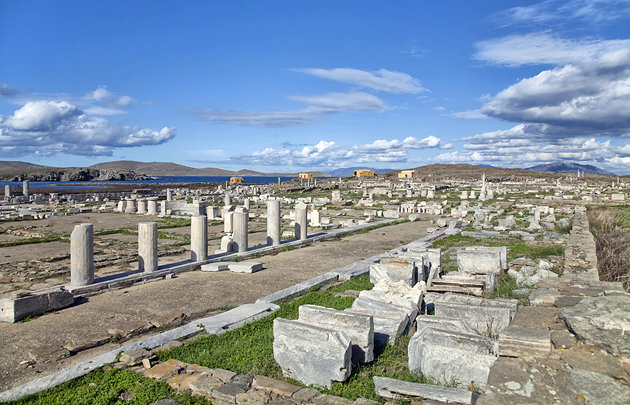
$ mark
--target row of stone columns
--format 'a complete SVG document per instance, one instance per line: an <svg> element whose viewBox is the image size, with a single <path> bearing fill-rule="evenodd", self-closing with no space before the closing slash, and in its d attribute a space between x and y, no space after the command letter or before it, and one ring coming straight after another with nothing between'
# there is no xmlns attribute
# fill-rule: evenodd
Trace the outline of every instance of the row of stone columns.
<svg viewBox="0 0 630 405"><path fill-rule="evenodd" d="M89 223L76 225L71 235L71 286L84 286L94 283L93 232L93 225ZM141 272L150 273L157 271L158 267L158 227L156 222L143 222L138 224L138 267ZM228 205L224 212L224 230L229 233L232 245L230 251L246 252L248 248L248 231L249 211L246 206L233 207ZM208 221L206 215L196 215L191 217L191 260L197 262L206 260L208 256ZM279 246L281 242L281 204L279 200L268 200L267 205L267 244L273 246ZM299 203L295 208L295 238L302 240L307 239L307 204Z"/></svg>

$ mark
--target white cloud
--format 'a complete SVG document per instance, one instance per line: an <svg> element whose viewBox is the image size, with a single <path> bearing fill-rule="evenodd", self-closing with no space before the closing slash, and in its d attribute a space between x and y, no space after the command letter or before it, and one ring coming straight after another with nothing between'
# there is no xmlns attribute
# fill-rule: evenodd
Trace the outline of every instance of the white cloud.
<svg viewBox="0 0 630 405"><path fill-rule="evenodd" d="M434 136L429 136L419 140L414 137L408 137L402 140L395 139L389 140L376 140L371 143L349 146L342 146L330 141L319 141L316 145L294 146L289 145L279 149L268 147L261 151L256 151L249 155L232 156L229 163L241 163L274 166L337 167L342 164L359 164L381 162L406 162L409 150L453 147L442 143L440 139Z"/></svg>
<svg viewBox="0 0 630 405"><path fill-rule="evenodd" d="M478 110L469 110L465 111L456 112L449 114L449 115L456 118L473 119L477 119L488 118L487 116L482 113Z"/></svg>
<svg viewBox="0 0 630 405"><path fill-rule="evenodd" d="M502 26L508 26L516 24L539 25L548 25L553 23L562 25L570 23L575 20L579 20L586 23L599 23L611 21L630 15L630 1L626 0L573 0L569 1L551 0L548 0L528 6L521 6L515 7L502 11L491 16L490 20L496 24Z"/></svg>
<svg viewBox="0 0 630 405"><path fill-rule="evenodd" d="M96 106L89 108L90 113L101 115L109 115L125 113L124 109L128 107L136 101L131 97L126 95L118 96L112 93L104 86L100 86L95 90L86 96L85 99L95 101L105 106L106 107Z"/></svg>
<svg viewBox="0 0 630 405"><path fill-rule="evenodd" d="M12 88L8 84L4 83L0 83L0 97L11 97L16 95L20 93L20 90Z"/></svg>
<svg viewBox="0 0 630 405"><path fill-rule="evenodd" d="M520 34L478 42L475 46L477 51L474 55L475 59L501 65L513 67L525 65L578 63L594 60L612 52L629 48L630 40L567 39L556 36L547 32L537 32L526 34Z"/></svg>
<svg viewBox="0 0 630 405"><path fill-rule="evenodd" d="M389 108L381 99L371 94L360 92L352 92L348 93L330 93L312 96L293 96L291 100L302 103L311 104L305 108L297 110L271 110L249 111L222 110L210 109L195 109L189 110L199 119L225 124L272 128L286 127L306 124L321 118L326 115L347 112L384 111Z"/></svg>
<svg viewBox="0 0 630 405"><path fill-rule="evenodd" d="M416 94L427 91L421 84L420 81L405 73L380 69L374 72L370 72L352 68L336 68L332 69L310 68L294 69L293 70L322 78L354 85L378 91L393 93L403 93Z"/></svg>
<svg viewBox="0 0 630 405"><path fill-rule="evenodd" d="M597 59L578 64L570 64L544 71L533 77L524 79L500 92L490 101L481 107L480 112L487 116L513 122L524 122L528 133L549 139L582 136L595 136L624 137L630 135L630 61L630 47L602 54Z"/></svg>
<svg viewBox="0 0 630 405"><path fill-rule="evenodd" d="M28 154L45 155L60 153L83 155L112 155L112 148L162 144L175 136L175 128L165 127L158 131L122 125L112 125L102 117L92 115L67 101L37 100L28 102L9 116L0 116L0 154L16 156Z"/></svg>

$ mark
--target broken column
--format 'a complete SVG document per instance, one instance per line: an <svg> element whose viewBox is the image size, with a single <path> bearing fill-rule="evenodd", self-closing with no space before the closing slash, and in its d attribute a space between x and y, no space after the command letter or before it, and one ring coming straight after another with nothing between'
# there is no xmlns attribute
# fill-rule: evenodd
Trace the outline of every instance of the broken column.
<svg viewBox="0 0 630 405"><path fill-rule="evenodd" d="M173 199L172 195L172 191L169 187L166 191L166 201L172 201Z"/></svg>
<svg viewBox="0 0 630 405"><path fill-rule="evenodd" d="M71 246L71 285L76 286L84 286L94 283L93 237L93 225L90 223L84 223L75 226L71 234L70 240Z"/></svg>
<svg viewBox="0 0 630 405"><path fill-rule="evenodd" d="M245 200L244 198L244 206L249 212L250 208L250 199L246 198Z"/></svg>
<svg viewBox="0 0 630 405"><path fill-rule="evenodd" d="M307 223L308 225L307 216L307 205L303 203L298 203L295 207L295 223L294 234L296 239L303 240L307 240Z"/></svg>
<svg viewBox="0 0 630 405"><path fill-rule="evenodd" d="M136 211L136 207L135 200L134 200L130 198L126 200L125 213L135 213Z"/></svg>
<svg viewBox="0 0 630 405"><path fill-rule="evenodd" d="M144 222L138 224L138 251L139 271L149 273L157 271L158 265L158 254L157 250L158 244L158 230L156 222Z"/></svg>
<svg viewBox="0 0 630 405"><path fill-rule="evenodd" d="M28 180L24 180L23 183L23 194L25 197L29 197L29 182Z"/></svg>
<svg viewBox="0 0 630 405"><path fill-rule="evenodd" d="M5 185L5 200L7 200L11 198L11 186L9 185Z"/></svg>
<svg viewBox="0 0 630 405"><path fill-rule="evenodd" d="M147 215L156 215L158 214L157 207L157 197L151 197L147 199Z"/></svg>
<svg viewBox="0 0 630 405"><path fill-rule="evenodd" d="M274 246L279 246L281 242L281 205L280 200L267 200L267 244Z"/></svg>
<svg viewBox="0 0 630 405"><path fill-rule="evenodd" d="M202 261L207 259L208 248L207 237L207 216L201 215L196 215L191 217L191 261Z"/></svg>
<svg viewBox="0 0 630 405"><path fill-rule="evenodd" d="M249 214L248 210L244 207L239 206L235 210L233 214L233 250L240 252L246 252L248 247L248 220Z"/></svg>
<svg viewBox="0 0 630 405"><path fill-rule="evenodd" d="M144 199L139 199L137 203L137 214L146 214L147 212L147 201Z"/></svg>
<svg viewBox="0 0 630 405"><path fill-rule="evenodd" d="M224 196L224 204L226 207L231 205L232 203L231 196L230 194L226 192Z"/></svg>

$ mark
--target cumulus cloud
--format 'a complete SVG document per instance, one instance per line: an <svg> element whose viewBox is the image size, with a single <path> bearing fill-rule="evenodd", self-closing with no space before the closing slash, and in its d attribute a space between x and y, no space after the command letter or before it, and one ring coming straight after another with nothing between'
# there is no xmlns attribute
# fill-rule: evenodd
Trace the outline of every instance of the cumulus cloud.
<svg viewBox="0 0 630 405"><path fill-rule="evenodd" d="M473 57L478 60L500 65L513 67L525 65L552 64L564 64L596 60L609 53L630 48L630 40L572 39L562 38L547 32L533 32L535 33L513 35L479 42L475 44L476 52Z"/></svg>
<svg viewBox="0 0 630 405"><path fill-rule="evenodd" d="M125 113L125 109L136 101L131 97L126 95L119 96L112 93L104 86L99 86L97 89L87 95L85 99L99 103L100 105L91 106L86 109L87 113L98 115L108 115L121 114Z"/></svg>
<svg viewBox="0 0 630 405"><path fill-rule="evenodd" d="M296 96L289 98L297 102L309 104L306 108L295 110L271 110L245 111L207 109L191 109L190 111L199 119L218 123L247 126L274 128L287 127L305 124L321 118L325 115L347 112L386 111L389 107L379 98L371 94L362 92L352 92L348 93L332 93L310 96Z"/></svg>
<svg viewBox="0 0 630 405"><path fill-rule="evenodd" d="M121 125L112 125L104 118L92 115L67 101L37 100L28 102L9 116L0 116L0 154L15 156L29 154L48 155L56 153L64 153L80 155L112 155L112 148L162 144L175 136L175 128L164 127L160 130L153 130Z"/></svg>
<svg viewBox="0 0 630 405"><path fill-rule="evenodd" d="M348 146L342 146L330 141L319 141L316 145L295 146L287 145L281 148L266 148L261 151L256 151L249 155L234 156L230 158L230 163L244 163L261 165L280 166L336 167L342 164L356 164L386 162L407 162L408 151L416 149L441 148L452 147L442 143L440 139L434 136L429 136L419 140L414 137L408 137L402 140L395 139L389 140L377 140L371 143Z"/></svg>
<svg viewBox="0 0 630 405"><path fill-rule="evenodd" d="M293 70L322 78L354 85L378 91L393 93L402 93L417 94L428 90L421 85L420 81L405 73L380 69L374 72L370 72L352 68L336 68L332 69L310 68L294 69Z"/></svg>
<svg viewBox="0 0 630 405"><path fill-rule="evenodd" d="M482 114L508 121L528 123L530 133L536 132L547 138L559 138L581 136L601 136L620 137L630 135L630 51L629 47L603 54L595 60L579 64L570 64L544 71L533 77L524 79L500 92L490 101L483 105L480 110Z"/></svg>

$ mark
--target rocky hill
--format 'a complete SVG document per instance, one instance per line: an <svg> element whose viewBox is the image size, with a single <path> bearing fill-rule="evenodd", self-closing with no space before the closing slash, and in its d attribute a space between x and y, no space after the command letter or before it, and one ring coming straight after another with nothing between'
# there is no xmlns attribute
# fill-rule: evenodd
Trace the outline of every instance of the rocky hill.
<svg viewBox="0 0 630 405"><path fill-rule="evenodd" d="M137 180L149 180L151 177L128 170L108 169L98 170L100 169L78 168L64 168L60 169L50 168L35 169L19 173L11 173L0 177L4 180L9 181L22 181L26 180L35 181L114 181Z"/></svg>
<svg viewBox="0 0 630 405"><path fill-rule="evenodd" d="M591 165L584 165L575 163L559 162L553 162L555 163L542 164L524 169L530 171L549 172L573 174L576 174L578 170L587 174L599 175L606 176L616 176L615 174L610 172Z"/></svg>

